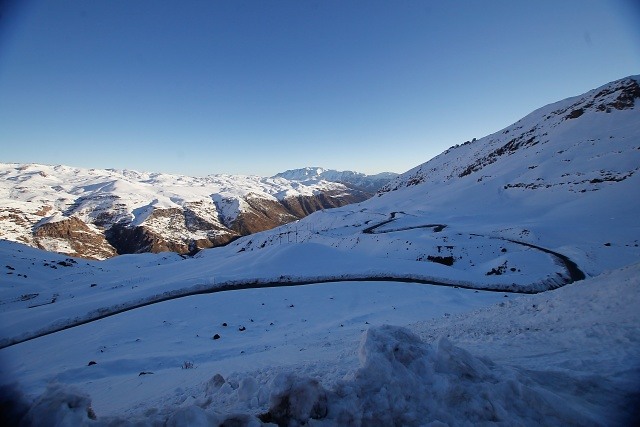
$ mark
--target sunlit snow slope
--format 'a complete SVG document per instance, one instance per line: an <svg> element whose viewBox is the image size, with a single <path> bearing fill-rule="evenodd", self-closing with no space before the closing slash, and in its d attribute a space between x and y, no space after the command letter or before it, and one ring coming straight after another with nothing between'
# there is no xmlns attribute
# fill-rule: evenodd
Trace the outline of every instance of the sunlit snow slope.
<svg viewBox="0 0 640 427"><path fill-rule="evenodd" d="M127 260L127 279L122 281L119 257L107 263L80 263L90 270L75 272L80 266L69 266L70 275L57 272L40 282L22 276L34 277L28 262L21 271L15 271L2 291L12 298L0 315L6 327L0 341L8 344L104 315L171 298L223 289L348 280L390 280L419 282L498 291L540 292L640 260L640 174L640 114L635 105L640 93L636 79L629 78L538 110L501 132L448 151L399 178L388 191L364 203L315 213L295 223L239 239L224 247L200 252L191 260L169 255L171 262L145 268ZM27 310L19 301L20 294L37 294L36 307ZM525 134L534 141L506 151ZM529 181L541 183L534 188L514 184ZM50 286L57 280L64 285L64 293ZM56 304L39 306L56 293ZM482 169L468 174L469 165L481 165ZM5 254L15 253L10 245ZM32 319L40 319L36 329Z"/></svg>

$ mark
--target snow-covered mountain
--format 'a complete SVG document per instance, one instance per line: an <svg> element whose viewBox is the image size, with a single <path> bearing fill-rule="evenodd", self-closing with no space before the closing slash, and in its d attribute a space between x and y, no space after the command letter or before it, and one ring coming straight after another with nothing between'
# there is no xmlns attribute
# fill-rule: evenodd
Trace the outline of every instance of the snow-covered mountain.
<svg viewBox="0 0 640 427"><path fill-rule="evenodd" d="M373 175L367 175L362 173L350 171L345 171L329 170L318 167L307 167L305 168L288 170L273 176L290 180L306 182L322 180L341 183L349 187L362 190L368 192L375 193L390 181L398 176L398 174L389 172L385 172Z"/></svg>
<svg viewBox="0 0 640 427"><path fill-rule="evenodd" d="M204 250L189 258L170 253L121 256L102 261L79 260L0 240L3 279L0 294L0 385L16 382L15 388L0 387L9 419L41 424L52 418L68 425L350 425L633 425L637 419L640 346L640 104L639 77L629 77L543 108L495 134L453 148L395 179L377 196L362 202L313 213L294 223L242 237L224 246ZM156 203L177 203L167 192ZM144 210L134 210L134 220L147 218ZM26 184L15 191L29 192Z"/></svg>
<svg viewBox="0 0 640 427"><path fill-rule="evenodd" d="M533 112L514 124L494 134L452 147L433 159L399 176L384 187L383 192L424 183L423 191L431 191L451 185L475 186L474 191L483 191L488 185L503 190L506 195L522 192L526 194L544 193L544 189L563 188L570 192L597 191L610 183L624 181L640 169L640 144L638 137L637 100L640 96L639 77L635 76L616 81L578 96L545 106Z"/></svg>
<svg viewBox="0 0 640 427"><path fill-rule="evenodd" d="M568 253L587 274L597 274L613 266L623 266L638 259L640 238L640 96L639 77L629 77L608 84L581 95L540 108L514 124L492 135L451 148L429 161L401 175L387 185L373 198L362 203L313 214L297 223L297 241L311 242L368 256L411 261L433 260L446 264L446 277L472 281L483 276L485 281L498 280L505 285L564 280L567 271L542 268L534 259L531 244ZM275 229L233 243L247 250L280 244L285 229ZM547 276L528 275L534 272L546 271Z"/></svg>
<svg viewBox="0 0 640 427"><path fill-rule="evenodd" d="M0 199L3 207L0 213L0 238L21 242L37 247L70 255L101 259L124 253L173 251L184 254L195 249L222 245L237 237L291 222L319 209L335 207L363 200L371 196L367 191L319 177L300 179L279 177L265 178L254 176L212 175L204 177L193 177L156 173L144 173L127 170L104 170L30 164L0 164Z"/></svg>

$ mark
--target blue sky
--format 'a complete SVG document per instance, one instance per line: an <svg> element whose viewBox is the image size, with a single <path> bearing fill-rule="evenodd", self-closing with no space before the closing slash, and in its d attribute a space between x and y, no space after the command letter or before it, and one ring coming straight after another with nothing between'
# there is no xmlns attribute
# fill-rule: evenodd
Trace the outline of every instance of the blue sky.
<svg viewBox="0 0 640 427"><path fill-rule="evenodd" d="M42 1L5 1L0 20L0 138L2 162L31 162L101 168L120 168L197 175L220 173L271 175L287 169L310 166L374 173L384 171L402 172L424 162L453 145L497 131L545 104L578 94L624 76L640 73L640 9L631 0L441 1L150 1L146 0Z"/></svg>

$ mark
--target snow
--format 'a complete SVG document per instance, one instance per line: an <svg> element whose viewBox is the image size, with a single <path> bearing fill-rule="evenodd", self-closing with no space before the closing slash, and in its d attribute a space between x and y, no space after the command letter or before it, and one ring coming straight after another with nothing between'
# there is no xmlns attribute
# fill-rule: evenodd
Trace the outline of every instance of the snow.
<svg viewBox="0 0 640 427"><path fill-rule="evenodd" d="M619 81L590 93L547 106L498 133L452 149L397 179L394 189L362 203L316 213L286 226L242 238L188 258L169 253L122 256L100 262L73 259L0 240L0 382L4 407L14 408L7 416L63 425L242 425L452 425L634 425L640 400L640 195L638 109L600 111L597 103L617 100ZM140 186L153 182L196 188L193 178L111 171ZM50 173L37 165L21 167L29 176L5 172L4 177L41 183L73 168L54 167ZM490 154L527 132L540 141L499 156ZM175 193L157 203L179 203L191 196ZM219 206L233 190L224 188L213 205ZM585 111L577 118L566 118L579 107ZM237 207L230 203L225 213L231 215ZM70 192L73 184L56 182Z"/></svg>
<svg viewBox="0 0 640 427"><path fill-rule="evenodd" d="M109 169L105 170L76 168L35 164L26 165L3 162L0 166L0 174L5 184L0 186L0 194L9 201L20 204L26 211L30 211L28 202L54 205L60 212L72 206L77 215L84 216L95 215L95 206L86 203L96 204L96 199L101 203L110 204L110 198L114 198L130 212L143 207L145 201L153 200L152 206L166 208L174 207L189 202L195 202L214 198L229 199L239 199L251 194L275 200L287 196L307 196L326 191L341 191L345 189L344 185L324 179L302 182L298 180L275 177L266 177L219 174L199 177Z"/></svg>
<svg viewBox="0 0 640 427"><path fill-rule="evenodd" d="M502 299L502 294L490 293L477 294L470 290L382 282L364 283L355 282L266 289L254 289L190 297L136 310L3 350L3 359L18 362L5 367L31 389L40 389L53 379L74 384L89 392L94 399L93 407L98 414L109 415L171 395L178 380L184 390L189 382L202 381L202 372L222 373L226 378L240 366L262 367L267 370L263 375L299 363L319 362L332 363L343 356L346 346L356 346L359 335L370 325L392 322L404 323L427 316L442 316L472 309ZM42 360L44 351L49 355L46 372L30 369ZM135 386L138 391L135 396L113 392ZM184 361L192 361L197 368L191 370L180 369ZM240 392L241 397L256 387L244 385ZM143 371L154 372L153 377L137 377ZM355 363L355 347L351 352L351 363ZM345 367L333 375L345 375ZM222 337L218 340L212 340L214 333ZM86 366L92 359L97 365ZM240 402L254 400L240 397ZM165 378L170 378L169 385L163 382Z"/></svg>
<svg viewBox="0 0 640 427"><path fill-rule="evenodd" d="M288 242L255 245L250 242L262 237L255 235L222 248L202 252L195 257L185 259L175 254L162 254L137 257L123 256L101 262L83 261L66 266L59 265L66 258L26 248L16 250L17 244L0 241L0 253L12 269L6 286L0 288L0 297L5 303L1 312L0 346L46 334L77 323L98 319L107 315L174 298L222 290L337 281L386 280L417 282L481 289L530 292L553 288L570 278L557 259L541 251L496 239L458 234L453 227L441 239L451 238L442 245L450 244L454 238L469 246L470 263L451 267L424 259L416 260L407 241L423 248L431 246L431 234L424 235L423 229L399 232L403 237L395 244L395 233L365 234L360 231L357 236L332 238L325 244L304 241L301 229L298 237L287 235ZM505 273L490 275L491 270L504 265ZM25 294L38 294L26 303L20 297ZM439 253L434 246L432 254ZM55 297L55 304L49 303Z"/></svg>
<svg viewBox="0 0 640 427"><path fill-rule="evenodd" d="M542 294L505 298L508 294L406 283L378 282L329 283L289 287L248 289L182 298L140 308L0 350L3 382L17 382L29 396L41 396L30 412L38 415L53 397L72 402L59 419L90 421L86 396L91 396L91 411L103 422L119 418L151 424L172 418L177 424L221 420L239 413L253 417L266 413L275 420L284 413L302 422L314 416L316 425L362 425L399 419L403 425L423 425L434 420L452 425L483 422L518 424L609 425L630 415L623 404L635 392L640 368L640 263ZM165 262L173 268L187 260L150 255L115 257L109 274L126 273ZM29 271L33 281L53 279L47 270L74 278L77 268L104 268L111 262L82 262L86 264L56 269L43 266ZM41 251L22 247L23 264L29 265ZM14 257L14 272L24 271ZM282 401L296 406L283 410ZM3 311L11 303L3 296ZM327 398L320 410L315 403ZM23 285L18 292L29 292ZM283 397L295 393L296 399Z"/></svg>
<svg viewBox="0 0 640 427"><path fill-rule="evenodd" d="M218 217L229 227L247 205L244 198L253 197L275 201L289 197L310 196L331 191L336 196L343 194L347 188L342 184L321 179L303 182L276 177L243 176L222 174L197 177L110 169L106 170L77 168L59 165L0 163L0 200L5 208L0 213L0 238L31 244L31 240L23 241L24 236L31 236L32 227L39 223L60 221L71 216L77 217L89 225L96 224L105 230L117 223L129 223L133 226L145 225L161 234L166 230L161 223L148 220L154 209L166 209L180 207L211 213L205 216L215 222ZM56 245L48 245L48 249L57 250ZM19 215L22 220L16 221L15 215ZM192 235L193 240L203 235ZM183 233L188 235L190 231L185 229Z"/></svg>
<svg viewBox="0 0 640 427"><path fill-rule="evenodd" d="M303 182L306 184L316 182L323 180L333 182L337 182L363 189L370 192L375 192L382 186L398 176L398 174L389 172L384 172L373 175L368 175L361 173L350 171L344 171L330 170L319 167L307 167L305 168L288 170L274 176L274 178L284 178L290 180Z"/></svg>
<svg viewBox="0 0 640 427"><path fill-rule="evenodd" d="M640 367L640 313L640 264L635 265L547 293L505 299L501 294L484 294L489 305L477 310L446 299L467 293L466 302L478 307L477 294L468 290L409 285L392 293L397 284L357 284L348 285L358 289L344 290L344 284L326 284L292 288L258 289L192 297L142 309L3 350L3 360L14 360L8 370L31 390L49 387L31 408L32 415L44 410L63 411L59 418L86 422L92 412L104 423L120 416L144 426L172 418L179 426L200 420L219 420L241 412L253 417L266 413L275 421L284 415L301 423L310 419L314 425L364 425L381 424L424 425L434 421L454 425L490 423L517 425L561 424L566 425L617 425L632 415L628 399L637 390ZM383 305L414 301L414 308L398 306L383 313L369 301L360 301L372 295ZM47 369L32 369L43 360L43 351L47 354ZM257 331L275 320L271 335ZM194 362L194 369L181 369L184 360ZM204 333L221 332L222 338L214 340ZM344 309L328 310L328 304L341 304ZM87 393L94 399L89 413ZM246 332L235 329L241 323L247 326ZM458 315L441 311L458 308ZM206 303L214 297L231 299ZM422 301L411 295L423 292ZM67 409L60 401L72 401ZM257 293L252 298L240 293ZM59 385L45 385L54 379Z"/></svg>

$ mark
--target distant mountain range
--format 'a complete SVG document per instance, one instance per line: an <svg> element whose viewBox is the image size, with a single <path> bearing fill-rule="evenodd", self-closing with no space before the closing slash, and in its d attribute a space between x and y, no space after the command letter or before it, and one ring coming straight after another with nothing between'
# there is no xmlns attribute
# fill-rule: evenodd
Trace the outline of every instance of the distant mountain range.
<svg viewBox="0 0 640 427"><path fill-rule="evenodd" d="M275 175L275 177L284 178L288 180L305 182L309 181L322 180L341 183L351 188L360 190L372 193L376 192L387 183L399 175L395 173L385 172L373 175L368 175L361 173L350 171L343 171L329 170L318 167L307 167L305 168L289 170Z"/></svg>
<svg viewBox="0 0 640 427"><path fill-rule="evenodd" d="M73 256L102 259L118 254L169 251L184 253L225 244L239 236L258 232L297 220L319 209L331 208L365 200L397 175L392 173L369 176L354 172L342 172L313 168L288 171L269 178L253 176L219 175L196 177L109 169L105 170L31 164L0 164L0 198L2 205L0 212L0 238L24 243L32 246Z"/></svg>

